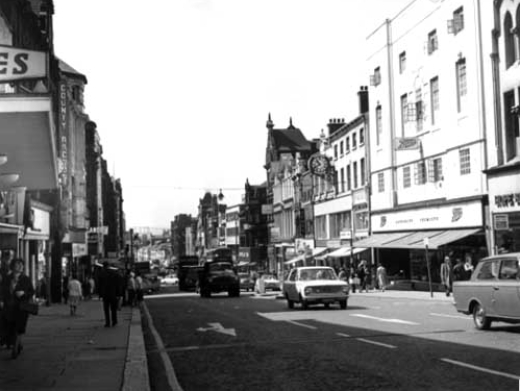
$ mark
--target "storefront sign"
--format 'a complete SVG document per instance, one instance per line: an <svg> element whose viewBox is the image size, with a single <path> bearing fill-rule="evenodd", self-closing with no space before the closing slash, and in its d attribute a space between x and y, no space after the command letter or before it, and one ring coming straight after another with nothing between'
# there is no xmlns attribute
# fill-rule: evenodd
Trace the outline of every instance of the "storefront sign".
<svg viewBox="0 0 520 391"><path fill-rule="evenodd" d="M497 195L495 197L495 205L499 208L519 207L520 205L520 193L515 193L511 194Z"/></svg>
<svg viewBox="0 0 520 391"><path fill-rule="evenodd" d="M67 87L66 83L62 82L59 86L59 175L62 186L67 186L68 166L68 130L67 126L68 120L67 91Z"/></svg>
<svg viewBox="0 0 520 391"><path fill-rule="evenodd" d="M30 215L26 235L36 235L40 236L44 238L48 238L50 233L50 214L48 211L42 210L31 206L30 211Z"/></svg>
<svg viewBox="0 0 520 391"><path fill-rule="evenodd" d="M343 230L341 231L340 232L340 239L351 239L352 237L352 231L350 230Z"/></svg>
<svg viewBox="0 0 520 391"><path fill-rule="evenodd" d="M506 214L496 214L493 216L494 222L494 229L498 231L501 230L509 230L509 216Z"/></svg>
<svg viewBox="0 0 520 391"><path fill-rule="evenodd" d="M46 77L46 53L7 46L0 46L0 82L28 79L41 78Z"/></svg>
<svg viewBox="0 0 520 391"><path fill-rule="evenodd" d="M314 247L314 240L312 239L306 239L296 238L295 241L295 247L297 254L301 255L303 254L308 255L312 255L312 250Z"/></svg>
<svg viewBox="0 0 520 391"><path fill-rule="evenodd" d="M436 229L473 227L483 226L483 213L481 203L477 201L472 203L442 206L434 208L429 208L383 214L376 214L371 216L372 232L396 231L407 230Z"/></svg>
<svg viewBox="0 0 520 391"><path fill-rule="evenodd" d="M72 253L73 257L78 257L88 255L87 245L83 243L72 243Z"/></svg>
<svg viewBox="0 0 520 391"><path fill-rule="evenodd" d="M262 215L269 215L273 213L273 205L271 204L263 204L261 207L261 211Z"/></svg>

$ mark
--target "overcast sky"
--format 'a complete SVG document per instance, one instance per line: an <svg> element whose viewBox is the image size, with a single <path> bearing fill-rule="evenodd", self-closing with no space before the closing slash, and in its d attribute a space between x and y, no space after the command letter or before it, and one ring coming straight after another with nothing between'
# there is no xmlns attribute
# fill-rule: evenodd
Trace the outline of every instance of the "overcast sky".
<svg viewBox="0 0 520 391"><path fill-rule="evenodd" d="M89 78L85 96L86 111L97 125L110 173L122 181L127 227L168 227L176 214L184 213L197 215L197 207L206 190L216 193L221 187L228 205L239 204L246 178L254 185L265 181L266 120L269 112L276 127L287 128L290 116L308 139L317 138L330 118L344 118L348 121L358 115L357 94L360 85L367 85L369 72L364 67L365 55L363 48L367 35L400 10L412 0L149 0L145 2L134 0L55 0L54 26L56 55Z"/></svg>

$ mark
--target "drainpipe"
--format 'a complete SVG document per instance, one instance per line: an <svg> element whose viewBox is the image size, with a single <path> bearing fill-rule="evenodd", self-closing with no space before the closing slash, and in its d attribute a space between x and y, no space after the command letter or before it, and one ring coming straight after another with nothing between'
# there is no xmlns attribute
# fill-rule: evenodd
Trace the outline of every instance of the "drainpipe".
<svg viewBox="0 0 520 391"><path fill-rule="evenodd" d="M385 20L387 35L387 56L388 74L389 106L388 110L389 114L390 136L391 165L392 183L391 190L392 188L392 204L394 208L398 205L397 184L396 157L396 152L394 147L395 133L395 124L394 101L394 94L393 61L393 47L391 26L391 22L390 18Z"/></svg>

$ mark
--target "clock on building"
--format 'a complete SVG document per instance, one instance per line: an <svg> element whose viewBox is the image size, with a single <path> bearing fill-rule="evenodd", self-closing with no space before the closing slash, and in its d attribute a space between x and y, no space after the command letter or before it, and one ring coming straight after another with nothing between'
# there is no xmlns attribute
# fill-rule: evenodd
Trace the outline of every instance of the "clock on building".
<svg viewBox="0 0 520 391"><path fill-rule="evenodd" d="M324 155L314 155L316 156L312 156L309 160L309 167L312 174L320 176L325 176L328 172L330 167L330 163L328 158Z"/></svg>

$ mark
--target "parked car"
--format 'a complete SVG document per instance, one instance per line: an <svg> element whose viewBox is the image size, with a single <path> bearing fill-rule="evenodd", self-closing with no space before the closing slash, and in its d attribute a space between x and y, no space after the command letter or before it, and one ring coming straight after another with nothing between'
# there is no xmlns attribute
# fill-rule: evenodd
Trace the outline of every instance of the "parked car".
<svg viewBox="0 0 520 391"><path fill-rule="evenodd" d="M520 323L520 253L511 253L492 256L483 259L478 263L469 280L465 281L455 281L453 285L453 294L455 307L459 312L472 315L476 328L480 330L489 329L493 321L501 321L511 323Z"/></svg>
<svg viewBox="0 0 520 391"><path fill-rule="evenodd" d="M274 275L270 274L267 274L263 276L265 290L270 290L277 291L281 290L281 285L279 280Z"/></svg>
<svg viewBox="0 0 520 391"><path fill-rule="evenodd" d="M246 290L247 291L251 290L251 292L254 288L254 280L252 276L248 273L243 272L239 272L238 274L240 281L240 289Z"/></svg>
<svg viewBox="0 0 520 391"><path fill-rule="evenodd" d="M161 284L164 285L178 285L179 281L178 277L174 274L164 276L161 280Z"/></svg>
<svg viewBox="0 0 520 391"><path fill-rule="evenodd" d="M339 279L333 268L329 267L297 267L291 270L283 284L283 294L286 299L289 308L293 308L295 303L300 303L303 309L307 309L310 304L324 304L326 308L332 303L339 303L341 309L346 309L349 296L349 287L348 283Z"/></svg>
<svg viewBox="0 0 520 391"><path fill-rule="evenodd" d="M143 292L146 293L152 293L160 291L161 281L161 279L156 275L151 273L147 273L142 276L143 284Z"/></svg>

